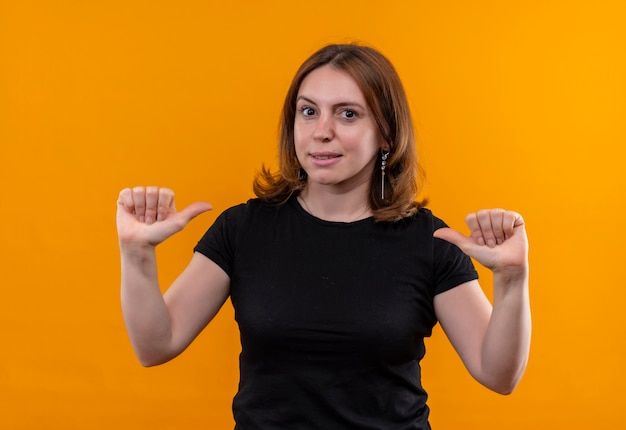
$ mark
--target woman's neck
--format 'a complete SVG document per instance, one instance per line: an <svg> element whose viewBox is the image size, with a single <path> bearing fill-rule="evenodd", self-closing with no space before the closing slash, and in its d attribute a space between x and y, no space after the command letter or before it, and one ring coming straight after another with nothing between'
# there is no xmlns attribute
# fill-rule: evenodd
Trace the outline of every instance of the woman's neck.
<svg viewBox="0 0 626 430"><path fill-rule="evenodd" d="M356 189L346 192L339 192L328 186L313 185L309 184L300 194L298 198L300 204L308 213L316 217L327 221L340 222L352 222L370 217L372 214L367 193L367 189L362 190Z"/></svg>

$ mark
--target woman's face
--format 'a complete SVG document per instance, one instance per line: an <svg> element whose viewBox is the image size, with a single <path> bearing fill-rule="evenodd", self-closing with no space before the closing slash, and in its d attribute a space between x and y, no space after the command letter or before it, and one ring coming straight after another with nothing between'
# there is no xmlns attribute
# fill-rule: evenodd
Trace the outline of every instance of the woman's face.
<svg viewBox="0 0 626 430"><path fill-rule="evenodd" d="M294 129L295 151L300 164L307 174L309 185L316 184L350 189L365 185L369 186L371 176L381 149L385 144L363 94L355 80L346 73L331 66L327 65L314 70L303 80L297 96Z"/></svg>

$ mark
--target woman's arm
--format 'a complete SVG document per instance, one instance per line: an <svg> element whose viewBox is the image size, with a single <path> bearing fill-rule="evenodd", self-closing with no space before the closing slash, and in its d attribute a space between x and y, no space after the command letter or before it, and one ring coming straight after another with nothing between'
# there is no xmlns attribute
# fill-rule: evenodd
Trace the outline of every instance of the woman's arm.
<svg viewBox="0 0 626 430"><path fill-rule="evenodd" d="M451 229L439 229L434 236L455 244L470 256L493 272L494 292L493 307L489 303L477 281L472 281L435 296L435 309L442 327L473 377L492 390L504 394L511 393L523 375L529 355L531 328L531 323L528 287L528 245L523 218L514 212L496 209L482 211L467 216L466 220L471 232L468 238Z"/></svg>
<svg viewBox="0 0 626 430"><path fill-rule="evenodd" d="M173 191L165 188L149 187L137 187L121 191L118 201L117 225L121 259L121 296L123 316L132 345L142 365L149 366L164 363L182 352L219 310L229 295L229 278L218 265L200 254L195 254L189 264L163 296L159 289L155 249L157 245L184 228L192 218L212 208L208 203L200 202L191 205L178 213L175 208Z"/></svg>

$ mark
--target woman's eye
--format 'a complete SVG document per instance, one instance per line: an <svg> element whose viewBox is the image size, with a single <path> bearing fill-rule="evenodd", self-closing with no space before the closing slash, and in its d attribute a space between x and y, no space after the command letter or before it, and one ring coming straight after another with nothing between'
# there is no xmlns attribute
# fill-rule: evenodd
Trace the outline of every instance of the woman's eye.
<svg viewBox="0 0 626 430"><path fill-rule="evenodd" d="M352 119L357 117L357 113L354 111L349 109L342 112L343 117L347 119Z"/></svg>
<svg viewBox="0 0 626 430"><path fill-rule="evenodd" d="M311 116L315 114L315 112L313 108L307 107L303 107L299 109L304 116Z"/></svg>

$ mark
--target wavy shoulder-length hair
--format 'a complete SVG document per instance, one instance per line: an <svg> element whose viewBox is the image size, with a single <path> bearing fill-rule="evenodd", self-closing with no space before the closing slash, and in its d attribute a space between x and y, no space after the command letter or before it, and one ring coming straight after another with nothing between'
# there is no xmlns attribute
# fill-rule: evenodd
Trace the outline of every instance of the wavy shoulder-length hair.
<svg viewBox="0 0 626 430"><path fill-rule="evenodd" d="M418 208L424 205L425 201L416 201L421 170L417 161L415 133L407 100L401 81L391 62L379 52L373 48L356 44L333 44L322 48L304 62L296 73L285 97L280 126L279 151L279 169L275 173L263 166L254 181L253 189L257 197L271 204L283 204L292 196L298 194L306 185L306 173L302 170L296 155L294 140L294 123L296 112L296 101L302 81L315 69L329 65L348 74L357 82L374 117L381 135L389 145L390 152L385 171L385 196L381 196L381 157L372 172L369 197L369 202L375 221L396 221L414 214Z"/></svg>

